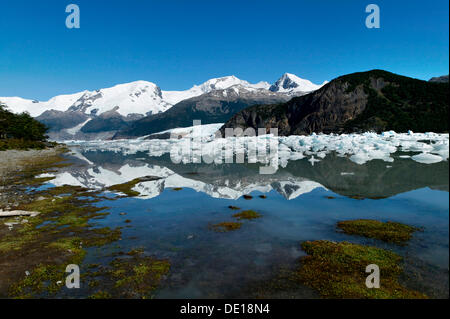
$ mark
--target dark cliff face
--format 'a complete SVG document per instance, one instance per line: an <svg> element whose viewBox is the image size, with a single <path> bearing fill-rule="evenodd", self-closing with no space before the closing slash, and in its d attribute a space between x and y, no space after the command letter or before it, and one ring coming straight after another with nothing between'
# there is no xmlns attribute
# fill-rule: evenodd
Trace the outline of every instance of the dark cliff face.
<svg viewBox="0 0 450 319"><path fill-rule="evenodd" d="M89 117L85 114L81 112L77 111L64 112L60 111L52 110L48 110L43 113L35 119L49 127L50 131L58 131L64 129L75 127L77 125L86 121Z"/></svg>
<svg viewBox="0 0 450 319"><path fill-rule="evenodd" d="M182 101L163 113L148 116L139 120L132 122L128 128L118 132L113 139L126 138L130 138L148 135L179 127L188 127L193 126L193 120L200 120L202 124L223 123L230 119L234 114L251 105L260 104L265 104L285 101L289 98L282 94L263 91L249 91L242 89L238 92L231 88L229 89L216 91Z"/></svg>
<svg viewBox="0 0 450 319"><path fill-rule="evenodd" d="M273 128L278 128L278 135L300 135L314 133L333 133L394 130L400 132L411 130L421 132L427 131L442 132L448 132L448 84L431 83L401 76L381 70L364 72L351 74L337 78L318 90L307 95L295 98L286 103L254 106L243 110L232 117L221 129L223 134L225 128Z"/></svg>

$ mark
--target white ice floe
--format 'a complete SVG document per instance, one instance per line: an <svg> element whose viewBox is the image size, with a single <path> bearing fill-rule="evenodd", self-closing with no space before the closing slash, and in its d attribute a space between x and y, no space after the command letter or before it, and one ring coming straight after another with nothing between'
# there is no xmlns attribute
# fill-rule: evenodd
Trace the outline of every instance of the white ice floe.
<svg viewBox="0 0 450 319"><path fill-rule="evenodd" d="M443 158L442 157L438 155L434 155L429 153L420 153L422 154L415 155L411 157L414 160L420 163L429 164L437 163L443 160Z"/></svg>
<svg viewBox="0 0 450 319"><path fill-rule="evenodd" d="M177 132L186 132L184 138L160 140L147 140L143 139L102 141L72 141L67 144L78 144L85 150L111 151L127 155L139 152L144 152L153 157L168 154L172 157L174 148L180 153L172 158L185 163L192 162L194 154L203 159L208 157L213 158L215 163L222 163L225 154L244 154L249 162L267 163L276 158L279 166L284 167L291 161L308 158L312 165L332 153L342 157L347 157L352 161L358 164L363 164L372 160L382 160L389 163L394 161L393 154L398 152L415 153L419 154L399 155L403 158L410 158L421 163L434 163L449 159L449 135L434 133L396 133L392 131L379 134L374 133L352 134L312 134L308 136L296 136L278 137L271 135L266 135L254 137L241 137L215 138L214 134L221 124L212 124L203 127L199 133L190 128L171 130ZM275 144L275 152L269 152L269 143ZM252 155L256 149L257 157ZM192 136L198 136L192 140Z"/></svg>

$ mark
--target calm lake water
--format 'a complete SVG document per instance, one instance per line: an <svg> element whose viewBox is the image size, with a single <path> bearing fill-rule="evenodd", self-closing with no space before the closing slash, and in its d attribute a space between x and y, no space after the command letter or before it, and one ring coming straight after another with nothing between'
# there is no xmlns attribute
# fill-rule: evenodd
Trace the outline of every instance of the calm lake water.
<svg viewBox="0 0 450 319"><path fill-rule="evenodd" d="M89 249L85 263L107 262L113 252L142 248L146 254L170 260L171 272L156 293L156 298L197 298L252 297L258 289L275 278L283 270L297 268L300 257L305 255L300 246L302 241L323 239L368 244L393 250L405 257L405 285L417 288L435 297L448 297L449 235L449 177L447 161L434 164L421 164L394 154L394 163L375 160L359 165L344 157L339 157L331 154L313 165L306 159L292 161L272 175L259 175L259 165L239 164L209 165L205 164L173 164L167 155L153 158L142 152L130 155L108 151L87 151L72 145L74 166L61 169L53 183L57 185L68 184L98 188L126 182L141 176L158 176L162 179L137 185L141 196L101 202L97 205L110 207L108 217L98 221L99 226L122 227L122 240L101 249ZM424 232L416 232L408 245L403 247L341 233L336 230L336 222L358 218L399 222L424 228ZM263 216L257 220L244 221L241 229L223 233L212 231L210 225L235 220L230 205L259 212ZM301 298L318 297L314 292L304 287L287 287L278 291L265 291L265 297L288 297ZM244 199L242 195L252 195L252 200Z"/></svg>

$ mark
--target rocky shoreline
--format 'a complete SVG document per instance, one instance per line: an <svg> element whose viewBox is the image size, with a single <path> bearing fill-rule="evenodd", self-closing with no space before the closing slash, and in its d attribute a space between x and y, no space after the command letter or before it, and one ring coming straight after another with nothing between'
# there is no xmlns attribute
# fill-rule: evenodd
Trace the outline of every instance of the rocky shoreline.
<svg viewBox="0 0 450 319"><path fill-rule="evenodd" d="M15 173L30 162L36 160L40 160L52 157L62 153L65 146L59 146L54 148L49 148L41 150L14 150L0 151L0 180L2 180L8 176Z"/></svg>

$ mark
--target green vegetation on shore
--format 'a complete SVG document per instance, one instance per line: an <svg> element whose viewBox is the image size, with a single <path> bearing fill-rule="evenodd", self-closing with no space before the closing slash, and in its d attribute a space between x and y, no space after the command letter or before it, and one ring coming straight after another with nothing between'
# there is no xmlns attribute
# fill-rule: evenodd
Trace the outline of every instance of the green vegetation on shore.
<svg viewBox="0 0 450 319"><path fill-rule="evenodd" d="M404 298L411 299L427 298L427 296L415 291L403 287L398 281L398 277L403 271L400 265L402 258L393 252L379 248L354 244L346 242L337 243L324 240L317 241L309 241L302 243L302 248L308 255L301 258L302 264L297 274L300 282L318 291L322 297L329 298L361 298L400 299ZM365 286L366 279L369 274L365 272L366 267L371 264L375 264L379 266L381 275L380 280L380 288L374 288L370 289Z"/></svg>
<svg viewBox="0 0 450 319"><path fill-rule="evenodd" d="M357 235L381 240L387 242L394 243L400 245L405 245L411 238L413 233L419 230L419 228L414 227L395 222L383 222L375 220L370 220L360 219L358 220L342 221L337 223L337 227L347 234L352 235Z"/></svg>
<svg viewBox="0 0 450 319"><path fill-rule="evenodd" d="M82 265L90 247L101 247L109 244L107 250L113 248L112 244L122 239L122 227L112 228L99 226L98 220L108 215L107 208L97 204L103 200L115 200L101 195L103 191L95 191L83 187L66 185L42 189L35 189L53 177L35 178L39 174L53 172L58 168L69 165L61 155L66 150L58 146L52 156L37 157L30 161L26 161L19 171L6 176L3 187L4 194L22 194L18 200L10 196L3 197L13 199L0 202L0 208L38 212L37 216L2 218L0 222L12 222L14 226L10 230L6 227L0 227L0 283L0 298L52 298L58 295L65 286L67 264L77 264L85 270L81 273L81 284L86 287L91 298L153 298L155 290L171 268L169 261L143 255L143 249L133 249L128 254L112 252L105 257L110 259L110 264ZM134 180L130 184L157 179L157 177L147 176Z"/></svg>
<svg viewBox="0 0 450 319"><path fill-rule="evenodd" d="M46 133L48 129L45 125L34 119L27 113L15 114L7 110L5 105L0 104L0 151L11 149L42 149L48 146L54 146L54 144L45 142L47 138Z"/></svg>

